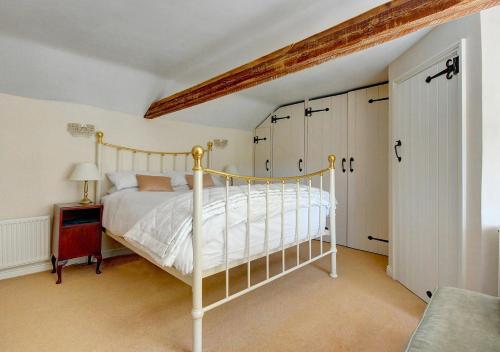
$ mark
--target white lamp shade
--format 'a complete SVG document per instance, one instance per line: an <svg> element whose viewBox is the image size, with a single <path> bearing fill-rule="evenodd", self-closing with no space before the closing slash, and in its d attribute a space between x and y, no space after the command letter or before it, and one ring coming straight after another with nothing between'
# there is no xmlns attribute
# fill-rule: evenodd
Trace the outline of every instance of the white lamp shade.
<svg viewBox="0 0 500 352"><path fill-rule="evenodd" d="M78 163L75 167L69 179L75 181L87 181L100 180L101 178L98 169L94 163Z"/></svg>
<svg viewBox="0 0 500 352"><path fill-rule="evenodd" d="M231 174L238 174L239 172L237 165L231 164L224 167L224 171Z"/></svg>

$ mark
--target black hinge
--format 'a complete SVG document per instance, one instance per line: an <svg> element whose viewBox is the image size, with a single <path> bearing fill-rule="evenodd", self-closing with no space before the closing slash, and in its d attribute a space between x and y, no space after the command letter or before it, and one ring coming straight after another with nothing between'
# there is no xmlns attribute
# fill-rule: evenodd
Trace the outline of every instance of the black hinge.
<svg viewBox="0 0 500 352"><path fill-rule="evenodd" d="M377 238L370 235L369 237L368 235L368 240L374 240L386 243L390 242L389 241L384 239Z"/></svg>
<svg viewBox="0 0 500 352"><path fill-rule="evenodd" d="M271 117L271 123L275 123L279 120L284 119L290 119L290 116L278 117L275 115Z"/></svg>
<svg viewBox="0 0 500 352"><path fill-rule="evenodd" d="M312 110L312 108L310 107L305 109L305 116L308 117L312 116L313 113L324 111L329 111L329 108L320 109L316 110Z"/></svg>
<svg viewBox="0 0 500 352"><path fill-rule="evenodd" d="M254 144L258 144L259 142L260 141L264 141L268 139L266 137L262 138L257 137L259 136L254 136L253 142Z"/></svg>
<svg viewBox="0 0 500 352"><path fill-rule="evenodd" d="M383 98L375 99L371 99L367 102L371 104L373 104L371 103L382 101L389 100L389 97L385 97Z"/></svg>
<svg viewBox="0 0 500 352"><path fill-rule="evenodd" d="M430 83L433 79L445 74L446 74L446 78L449 80L453 78L453 76L458 74L459 72L459 58L458 56L451 59L448 59L446 63L446 69L443 70L433 76L429 76L424 80L428 83Z"/></svg>

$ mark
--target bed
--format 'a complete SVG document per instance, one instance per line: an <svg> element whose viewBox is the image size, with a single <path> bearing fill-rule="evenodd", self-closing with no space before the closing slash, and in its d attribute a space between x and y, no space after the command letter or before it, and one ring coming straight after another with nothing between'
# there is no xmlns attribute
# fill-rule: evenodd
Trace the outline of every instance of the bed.
<svg viewBox="0 0 500 352"><path fill-rule="evenodd" d="M157 173L170 176L174 180L186 179L185 175L193 175L192 190L179 182L173 192L140 192L134 188L123 188L110 192L104 181L96 184L96 199L104 204L103 226L107 235L192 287L193 303L193 351L202 351L202 320L204 313L283 276L325 256L331 256L331 277L337 277L336 267L334 168L335 156L329 156L327 168L306 175L276 178L264 178L231 174L210 169L211 142L204 148L195 145L190 152L163 152L143 150L105 142L103 132L97 132L96 139L98 168L102 174L111 171L128 174L133 180L136 173ZM202 279L206 277L225 271L225 297L203 307L202 294ZM242 265L247 267L247 287L230 295L229 269ZM265 257L266 269L266 279L252 285L251 278L252 261ZM269 255L280 252L282 257L280 273L271 275ZM291 247L296 247L296 265L290 268L285 266L285 251ZM300 245L307 242L308 246L307 261L299 260ZM312 255L312 240L319 240L319 254ZM214 179L215 187L203 187L207 177ZM323 180L327 174L329 192L324 190ZM330 246L323 245L324 236L329 236ZM146 158L140 166L139 154ZM127 155L130 159L127 166L123 161Z"/></svg>

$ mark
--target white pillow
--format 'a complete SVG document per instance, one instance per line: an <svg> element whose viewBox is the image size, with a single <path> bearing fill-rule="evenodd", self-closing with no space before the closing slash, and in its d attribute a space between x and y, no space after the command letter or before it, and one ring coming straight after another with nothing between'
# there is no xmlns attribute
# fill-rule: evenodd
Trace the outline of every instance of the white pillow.
<svg viewBox="0 0 500 352"><path fill-rule="evenodd" d="M105 173L111 183L115 187L117 191L127 188L138 187L137 179L136 176L137 172L133 171L118 171L112 172Z"/></svg>
<svg viewBox="0 0 500 352"><path fill-rule="evenodd" d="M171 183L174 188L181 186L187 186L188 184L185 175L191 175L192 173L193 172L177 171L166 171L162 174L171 178Z"/></svg>
<svg viewBox="0 0 500 352"><path fill-rule="evenodd" d="M188 185L180 185L178 186L172 186L172 188L173 188L175 192L184 191L190 191L190 189Z"/></svg>
<svg viewBox="0 0 500 352"><path fill-rule="evenodd" d="M215 186L218 187L224 186L226 185L226 181L225 177L221 176L213 175L211 175Z"/></svg>

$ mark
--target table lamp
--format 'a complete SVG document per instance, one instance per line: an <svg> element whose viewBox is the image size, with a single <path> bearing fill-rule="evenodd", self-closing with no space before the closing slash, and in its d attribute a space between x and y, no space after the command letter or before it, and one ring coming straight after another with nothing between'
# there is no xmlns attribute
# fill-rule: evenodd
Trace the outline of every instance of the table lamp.
<svg viewBox="0 0 500 352"><path fill-rule="evenodd" d="M89 204L93 202L88 198L88 181L95 181L101 179L99 172L95 164L86 162L88 163L80 163L76 165L69 179L73 181L84 181L84 194L80 204Z"/></svg>

